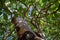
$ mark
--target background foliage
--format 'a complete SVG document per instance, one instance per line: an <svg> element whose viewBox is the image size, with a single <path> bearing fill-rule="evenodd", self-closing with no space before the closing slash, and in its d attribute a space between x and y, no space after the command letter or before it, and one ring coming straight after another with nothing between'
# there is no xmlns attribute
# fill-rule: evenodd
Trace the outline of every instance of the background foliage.
<svg viewBox="0 0 60 40"><path fill-rule="evenodd" d="M15 31L14 25L11 23L11 14L15 14L16 18L18 14L21 17L24 18L27 22L32 27L33 30L36 31L36 28L34 28L34 26L32 22L35 22L35 24L37 24L38 26L40 26L41 29L41 28L44 34L45 34L47 40L60 40L60 0L0 0L0 40L16 40L17 38L16 38L16 32ZM31 22L31 21L33 21ZM15 38L16 38L16 39Z"/></svg>

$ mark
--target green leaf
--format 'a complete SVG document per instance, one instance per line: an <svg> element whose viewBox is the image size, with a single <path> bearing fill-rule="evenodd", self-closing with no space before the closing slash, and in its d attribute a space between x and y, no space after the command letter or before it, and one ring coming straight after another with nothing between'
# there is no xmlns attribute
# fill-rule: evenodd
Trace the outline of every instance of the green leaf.
<svg viewBox="0 0 60 40"><path fill-rule="evenodd" d="M3 12L0 12L0 16L2 13Z"/></svg>
<svg viewBox="0 0 60 40"><path fill-rule="evenodd" d="M7 20L8 20L8 17L6 13L4 13L3 16L4 19Z"/></svg>

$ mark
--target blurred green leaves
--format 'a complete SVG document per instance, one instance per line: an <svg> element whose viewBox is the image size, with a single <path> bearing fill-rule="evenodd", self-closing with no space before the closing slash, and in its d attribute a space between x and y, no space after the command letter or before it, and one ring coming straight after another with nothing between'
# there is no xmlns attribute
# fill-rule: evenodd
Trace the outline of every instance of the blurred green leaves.
<svg viewBox="0 0 60 40"><path fill-rule="evenodd" d="M33 24L30 22L32 18L34 23L35 22L38 23L39 26L40 26L46 37L47 40L60 40L60 0L0 0L0 36L2 36L2 37L0 37L1 40L6 40L6 39L9 40L10 38L13 38L11 40L17 40L17 38L16 38L16 32L15 31L14 25L11 23L11 12L12 14L15 14L15 17L19 16L25 19L24 20L26 20L27 23L28 23L28 25L30 25L34 31L37 31ZM31 6L33 7L31 8ZM9 3L10 2L10 4ZM7 3L5 4L5 3ZM53 4L51 5L51 4ZM59 9L57 10L57 9ZM5 33L7 33L5 34ZM7 34L7 36L6 35ZM8 5L7 4L8 4ZM9 5L9 6L8 6ZM50 5L50 6L49 6ZM16 38L16 39L15 38Z"/></svg>

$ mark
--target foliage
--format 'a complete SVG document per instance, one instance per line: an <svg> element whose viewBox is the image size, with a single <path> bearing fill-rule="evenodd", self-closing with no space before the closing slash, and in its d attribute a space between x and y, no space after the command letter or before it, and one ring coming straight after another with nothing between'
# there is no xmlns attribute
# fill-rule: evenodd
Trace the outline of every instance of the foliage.
<svg viewBox="0 0 60 40"><path fill-rule="evenodd" d="M47 40L59 40L60 39L60 0L0 0L0 40L16 40L17 38L16 38L16 32L15 31L14 25L11 23L11 14L15 14L16 18L18 14L21 17L24 18L27 22L32 27L33 30L36 31L36 28L35 27L36 25L35 24L37 24L38 26L40 26L46 37ZM34 24L34 25L33 24ZM34 25L35 25L35 26ZM16 39L15 38L16 38Z"/></svg>

